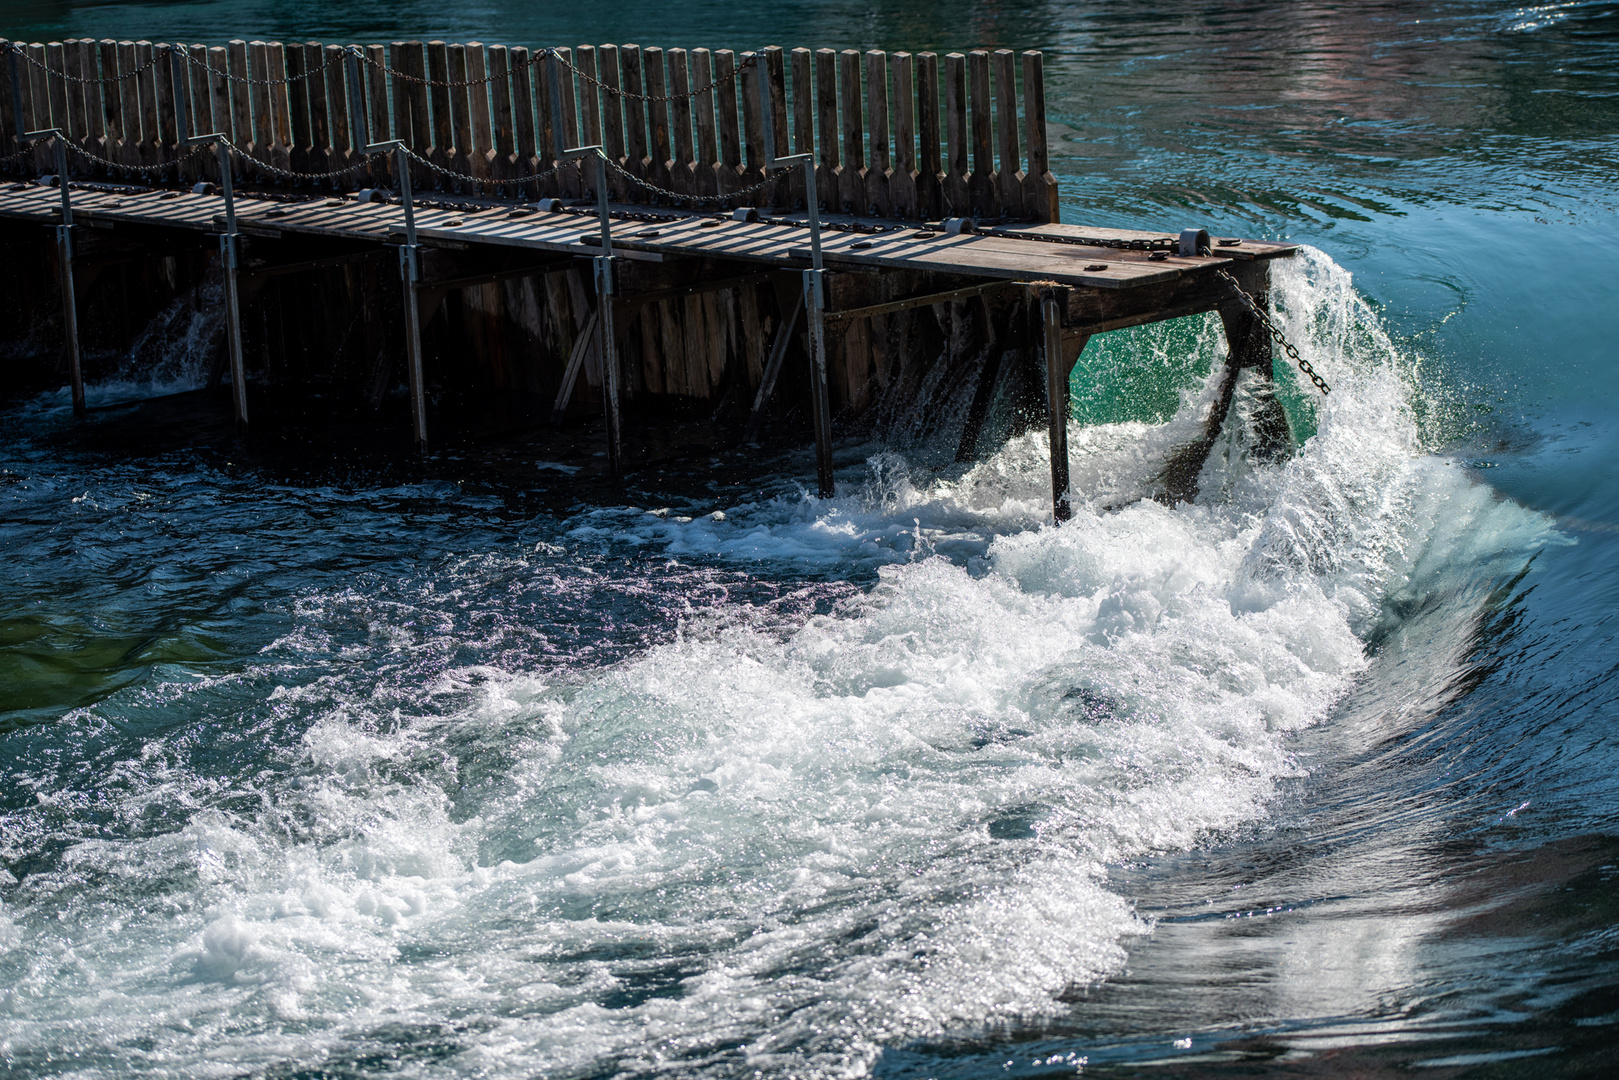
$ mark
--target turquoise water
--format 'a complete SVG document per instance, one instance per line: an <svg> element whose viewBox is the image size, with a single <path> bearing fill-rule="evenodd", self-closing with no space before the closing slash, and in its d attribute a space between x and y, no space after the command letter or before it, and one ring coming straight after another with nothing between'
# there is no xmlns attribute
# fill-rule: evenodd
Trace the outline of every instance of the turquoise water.
<svg viewBox="0 0 1619 1080"><path fill-rule="evenodd" d="M625 495L565 496L566 473L537 464L523 483L445 454L424 469L374 456L332 464L201 435L116 452L74 428L63 392L9 398L0 421L0 804L0 1068L18 1076L947 1076L1300 1071L1602 1074L1619 1012L1616 958L1619 477L1619 303L1619 10L1608 4L1141 5L809 4L772 8L767 29L729 4L635 5L560 13L523 5L222 3L11 5L0 35L481 41L1044 49L1065 221L1290 239L1308 249L1277 273L1278 316L1335 390L1327 404L1284 386L1305 445L1289 463L1254 465L1234 427L1190 506L1137 501L1202 400L1221 339L1204 320L1093 339L1075 376L1075 522L1048 527L1041 436L1014 438L968 469L929 446L842 445L837 500L806 496L807 456L775 458L753 485L708 487L703 473L632 476ZM90 394L94 404L196 379L178 360L141 354Z"/></svg>

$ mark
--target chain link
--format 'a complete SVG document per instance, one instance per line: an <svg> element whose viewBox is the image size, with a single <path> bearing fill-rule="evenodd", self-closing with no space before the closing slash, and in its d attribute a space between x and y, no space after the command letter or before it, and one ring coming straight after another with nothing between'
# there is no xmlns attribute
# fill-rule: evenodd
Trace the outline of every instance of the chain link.
<svg viewBox="0 0 1619 1080"><path fill-rule="evenodd" d="M10 42L6 49L43 71L49 76L59 77L69 82L87 84L117 83L140 74L158 65L165 54L163 49L156 51L151 59L129 71L120 73L114 76L102 76L82 77L63 71L57 71L44 62L29 54L21 43Z"/></svg>
<svg viewBox="0 0 1619 1080"><path fill-rule="evenodd" d="M230 81L245 85L262 86L290 85L295 82L311 78L315 75L337 65L341 54L327 58L319 65L302 72L279 79L268 78L258 79L251 76L238 76L225 69L216 69L206 62L190 55L189 50L182 47L170 46L171 50L178 51L188 63L205 71L212 75L219 75Z"/></svg>
<svg viewBox="0 0 1619 1080"><path fill-rule="evenodd" d="M649 192L677 201L697 205L723 206L729 201L757 193L775 182L790 171L790 167L783 167L767 175L760 181L748 187L727 194L712 196L682 194L658 186L630 172L617 163L609 159L606 164L610 170Z"/></svg>
<svg viewBox="0 0 1619 1080"><path fill-rule="evenodd" d="M664 103L680 100L687 100L711 91L724 83L732 81L744 70L757 63L757 54L746 56L729 74L715 78L702 87L682 93L659 95L633 94L619 87L610 85L595 77L588 74L565 58L556 49L546 49L547 53L557 56L559 62L579 77L581 81L592 84L612 95L655 103Z"/></svg>
<svg viewBox="0 0 1619 1080"><path fill-rule="evenodd" d="M404 147L404 152L408 158L435 173L457 182L472 182L496 187L519 186L547 178L559 172L563 166L555 166L542 172L512 179L480 178L446 169Z"/></svg>
<svg viewBox="0 0 1619 1080"><path fill-rule="evenodd" d="M1231 286L1238 297L1305 376L1310 380L1323 395L1331 394L1330 388L1322 377L1285 337L1283 333L1229 272L1219 268L1215 273Z"/></svg>
<svg viewBox="0 0 1619 1080"><path fill-rule="evenodd" d="M412 74L395 69L361 51L358 57L364 62L397 79L430 87L455 89L486 85L504 76L490 74L478 79L459 80L437 80ZM526 68L533 66L546 56L555 54L555 50L543 49L531 54L523 60L509 67L506 74L513 74Z"/></svg>

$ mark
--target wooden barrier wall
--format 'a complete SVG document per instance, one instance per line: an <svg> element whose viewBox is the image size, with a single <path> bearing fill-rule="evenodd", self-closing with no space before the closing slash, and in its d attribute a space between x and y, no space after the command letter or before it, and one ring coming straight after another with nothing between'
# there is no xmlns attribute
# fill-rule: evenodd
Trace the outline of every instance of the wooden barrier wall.
<svg viewBox="0 0 1619 1080"><path fill-rule="evenodd" d="M18 154L17 131L60 127L83 152L115 166L72 155L72 174L119 180L133 167L157 167L158 180L187 183L209 178L218 167L212 154L179 148L171 48L183 48L193 62L183 66L190 133L222 132L257 168L238 159L238 176L267 184L345 189L390 183L391 160L382 154L362 162L356 140L398 138L429 164L413 163L412 183L421 189L518 198L585 195L593 166L557 162L560 151L581 145L603 144L625 172L678 196L708 196L730 204L801 208L804 182L797 170L764 184L765 132L774 133L774 155L814 152L819 161L817 184L827 210L870 217L934 220L951 216L1056 221L1057 185L1047 166L1042 55L1004 50L947 54L766 48L756 53L609 45L541 50L495 45L405 41L364 47L357 95L351 98L345 48L331 44L232 41L223 47L79 39L41 44L0 43L0 157L14 173L51 171L54 151L46 141ZM615 201L677 203L616 172L609 181ZM765 82L771 117L761 114L758 80ZM351 100L363 105L364 132L351 115ZM21 76L14 96L10 63Z"/></svg>

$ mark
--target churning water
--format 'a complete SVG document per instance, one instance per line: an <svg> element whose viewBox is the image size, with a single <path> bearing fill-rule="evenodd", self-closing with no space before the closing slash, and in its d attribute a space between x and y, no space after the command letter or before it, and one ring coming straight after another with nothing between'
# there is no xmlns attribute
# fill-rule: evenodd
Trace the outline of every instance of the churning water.
<svg viewBox="0 0 1619 1080"><path fill-rule="evenodd" d="M1161 505L1155 477L1207 411L1224 342L1214 318L1093 339L1075 376L1074 520L1051 527L1045 435L1017 435L972 466L944 465L934 446L843 445L837 499L805 495L800 455L745 492L686 478L632 477L632 498L537 513L520 495L443 460L426 480L383 468L304 472L218 445L130 457L76 445L63 393L13 402L0 419L0 535L10 555L0 599L0 1069L26 1076L1034 1076L1131 1067L1203 1075L1260 1064L1350 1071L1387 1066L1597 1069L1616 1011L1614 875L1613 428L1589 411L1616 387L1589 338L1604 317L1572 296L1544 323L1566 372L1518 393L1492 340L1517 314L1449 335L1446 288L1513 306L1522 298L1460 255L1452 270L1405 246L1472 201L1496 149L1467 154L1431 214L1416 196L1363 210L1343 246L1358 275L1313 246L1274 270L1277 321L1334 388L1327 399L1283 387L1301 447L1282 463L1250 458L1239 404L1190 504ZM1141 216L1225 214L1333 247L1332 223L1252 199L1257 173L1319 203L1326 197L1262 156L1207 166L1208 204L1190 202L1180 148L1160 145L1153 160L1177 183ZM185 359L208 330L182 302L94 404L205 378ZM1502 10L1435 9L1474 43L1580 23L1589 4ZM1124 106L1053 93L1076 128ZM1158 144L1200 138L1186 118L1156 121ZM1502 198L1530 198L1533 171Z"/></svg>

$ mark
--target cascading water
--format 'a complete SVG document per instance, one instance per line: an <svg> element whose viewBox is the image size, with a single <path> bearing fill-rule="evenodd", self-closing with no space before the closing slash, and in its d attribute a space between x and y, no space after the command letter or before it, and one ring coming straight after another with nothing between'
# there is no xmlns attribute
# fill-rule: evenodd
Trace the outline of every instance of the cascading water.
<svg viewBox="0 0 1619 1080"><path fill-rule="evenodd" d="M1075 519L1051 528L1045 433L1019 435L981 463L938 471L894 452L872 452L866 482L827 502L800 495L719 507L585 509L538 538L415 563L302 586L259 653L238 670L198 676L174 661L126 699L73 712L80 765L48 752L12 776L36 796L0 815L0 854L28 873L0 881L0 1012L6 1061L61 1075L347 1075L395 1067L417 1076L858 1076L890 1045L1063 1013L1072 990L1115 975L1150 922L1110 882L1112 867L1221 840L1264 823L1281 785L1305 774L1293 736L1325 719L1375 661L1366 647L1402 597L1476 593L1557 537L1548 518L1496 499L1447 460L1424 454L1407 363L1330 258L1311 250L1275 269L1276 304L1286 332L1335 389L1325 401L1283 390L1303 444L1289 461L1258 464L1245 455L1239 406L1189 505L1152 502L1165 459L1200 428L1222 344L1206 325L1188 340L1207 378L1168 420L1073 424ZM685 613L674 636L605 662L568 658L562 625L535 624L542 604L612 609L655 594ZM397 496L478 515L474 496L436 490ZM325 494L360 519L396 496ZM867 592L813 582L821 570L876 578ZM279 530L301 514L299 495L270 493ZM789 567L809 578L782 591L747 585ZM189 571L196 579L243 572L233 558ZM138 754L112 752L127 734L142 740ZM629 590L622 563L648 568Z"/></svg>

